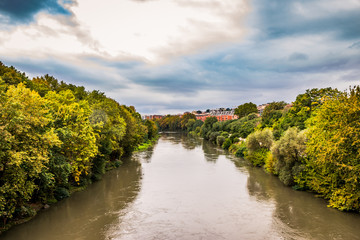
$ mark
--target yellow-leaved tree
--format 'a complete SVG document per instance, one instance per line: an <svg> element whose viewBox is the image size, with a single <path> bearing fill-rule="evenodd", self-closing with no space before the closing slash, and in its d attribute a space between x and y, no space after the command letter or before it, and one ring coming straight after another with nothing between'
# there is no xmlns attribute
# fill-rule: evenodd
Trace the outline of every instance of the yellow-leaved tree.
<svg viewBox="0 0 360 240"><path fill-rule="evenodd" d="M91 166L91 161L98 152L98 149L96 143L96 137L92 127L89 121L89 117L91 114L91 110L87 101L83 100L78 102L71 90L67 90L56 93L52 91L47 93L45 97L49 102L54 120L54 125L57 134L62 143L62 144L58 152L64 156L66 161L70 164L71 172L73 179L76 183L80 183L80 177L82 174L86 175L89 173Z"/></svg>
<svg viewBox="0 0 360 240"><path fill-rule="evenodd" d="M324 101L322 106L317 109L314 114L307 123L309 127L308 133L307 152L310 158L308 165L306 174L309 187L329 200L329 206L343 210L351 210L360 211L360 86L350 88L350 92L345 92L340 95Z"/></svg>
<svg viewBox="0 0 360 240"><path fill-rule="evenodd" d="M13 217L15 210L20 208L31 198L34 191L37 187L35 182L44 168L49 159L49 151L52 146L61 144L53 128L50 127L52 120L48 105L48 101L40 97L38 93L27 88L22 83L17 86L9 86L7 91L1 88L2 92L0 102L0 217L5 224L7 219Z"/></svg>

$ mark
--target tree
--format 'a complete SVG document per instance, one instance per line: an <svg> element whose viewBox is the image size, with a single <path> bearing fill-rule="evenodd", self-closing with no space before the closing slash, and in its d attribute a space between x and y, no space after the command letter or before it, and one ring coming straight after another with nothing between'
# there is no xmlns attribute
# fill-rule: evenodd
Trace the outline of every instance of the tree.
<svg viewBox="0 0 360 240"><path fill-rule="evenodd" d="M54 131L50 126L53 120L50 114L47 100L41 98L38 93L26 88L22 83L16 87L11 85L5 95L1 95L0 108L0 217L5 221L13 216L15 209L20 207L32 197L34 190L38 188L36 181L39 177L49 159L49 151L52 146L59 146L60 142ZM51 175L49 175L49 181L51 181Z"/></svg>
<svg viewBox="0 0 360 240"><path fill-rule="evenodd" d="M15 69L13 66L9 67L5 66L1 61L0 64L0 75L5 83L9 85L16 85L20 83L29 84L30 80L26 77L25 73L22 73Z"/></svg>
<svg viewBox="0 0 360 240"><path fill-rule="evenodd" d="M262 117L262 126L265 127L273 127L274 124L278 122L281 117L282 117L283 113L282 111L287 104L283 101L279 101L281 102L273 102L267 105L264 110L261 117Z"/></svg>
<svg viewBox="0 0 360 240"><path fill-rule="evenodd" d="M235 116L236 114L239 118L244 117L251 113L256 113L258 112L256 104L250 102L238 106L235 110Z"/></svg>
<svg viewBox="0 0 360 240"><path fill-rule="evenodd" d="M186 123L186 127L188 132L193 131L193 127L196 121L195 119L188 119L190 120Z"/></svg>
<svg viewBox="0 0 360 240"><path fill-rule="evenodd" d="M265 162L265 160L270 152L270 149L272 145L274 140L273 135L271 130L267 128L265 128L265 129L254 132L249 135L246 139L246 146L248 150L246 157L247 159L251 161L254 166L262 166Z"/></svg>
<svg viewBox="0 0 360 240"><path fill-rule="evenodd" d="M186 129L186 124L187 124L189 120L194 119L192 120L196 120L196 116L194 114L190 113L185 113L181 118L181 123L180 121L181 129L184 130Z"/></svg>
<svg viewBox="0 0 360 240"><path fill-rule="evenodd" d="M120 143L124 137L126 132L126 122L121 116L120 105L115 100L108 98L103 94L93 90L88 97L88 101L90 101L92 112L89 118L91 125L96 133L96 141L99 151L93 160L92 168L91 171L93 180L100 180L105 172L106 167L112 166L113 162L115 165L117 161L122 155L124 151Z"/></svg>
<svg viewBox="0 0 360 240"><path fill-rule="evenodd" d="M66 90L58 93L58 94L52 91L47 93L48 94L44 97L49 100L49 104L51 107L51 112L54 118L54 126L59 137L62 142L61 148L55 149L56 153L64 156L66 160L71 166L71 173L76 183L79 183L81 174L87 175L90 173L91 161L96 155L98 151L95 134L89 120L91 110L87 101L77 101L71 90Z"/></svg>
<svg viewBox="0 0 360 240"><path fill-rule="evenodd" d="M217 119L216 117L209 117L207 118L206 118L204 123L201 128L200 135L207 140L208 140L212 131L213 124L219 121Z"/></svg>
<svg viewBox="0 0 360 240"><path fill-rule="evenodd" d="M297 127L301 130L305 129L305 121L310 117L312 112L321 105L326 97L331 98L341 93L337 89L327 88L318 89L314 88L310 90L309 89L303 94L299 94L289 110L288 114L285 117L285 122L282 127L285 131L289 127L293 127L293 126Z"/></svg>
<svg viewBox="0 0 360 240"><path fill-rule="evenodd" d="M145 121L145 126L146 126L148 131L147 131L148 133L147 138L150 139L154 138L158 133L158 129L154 121L148 120Z"/></svg>
<svg viewBox="0 0 360 240"><path fill-rule="evenodd" d="M357 86L350 89L349 93L345 92L331 98L324 98L321 106L315 110L313 115L306 123L308 127L308 133L307 152L310 158L307 166L308 184L311 189L321 194L324 198L329 199L329 206L343 210L351 210L360 211L360 144L360 87Z"/></svg>
<svg viewBox="0 0 360 240"><path fill-rule="evenodd" d="M289 128L281 138L272 145L271 149L272 155L275 160L275 163L273 167L274 173L278 175L280 180L286 185L290 186L294 185L294 178L297 172L302 168L305 163L306 149L306 137L304 132L299 132L298 128Z"/></svg>
<svg viewBox="0 0 360 240"><path fill-rule="evenodd" d="M124 153L127 154L131 153L138 145L142 143L148 133L147 132L147 128L142 122L141 115L136 112L134 107L128 107L124 105L121 105L120 110L121 115L120 116L125 120L126 124L126 132L124 136L120 142L120 144L124 150Z"/></svg>

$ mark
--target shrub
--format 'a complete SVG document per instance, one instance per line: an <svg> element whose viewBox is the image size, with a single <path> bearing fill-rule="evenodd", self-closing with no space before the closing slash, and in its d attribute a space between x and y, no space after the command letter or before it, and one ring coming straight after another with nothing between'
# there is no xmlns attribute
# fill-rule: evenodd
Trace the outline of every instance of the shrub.
<svg viewBox="0 0 360 240"><path fill-rule="evenodd" d="M246 156L247 158L253 165L254 166L260 167L260 166L264 165L265 161L270 153L269 149L261 148L257 150L252 152Z"/></svg>
<svg viewBox="0 0 360 240"><path fill-rule="evenodd" d="M228 137L223 144L222 147L222 148L227 150L228 148L229 150L229 146L230 147L232 143L230 139Z"/></svg>
<svg viewBox="0 0 360 240"><path fill-rule="evenodd" d="M246 146L248 150L246 157L247 159L251 161L254 166L262 166L265 162L267 155L270 151L270 148L273 142L273 135L271 130L267 128L265 128L265 129L257 131L249 135L246 140Z"/></svg>
<svg viewBox="0 0 360 240"><path fill-rule="evenodd" d="M221 147L225 141L225 137L223 136L217 136L216 141L217 145Z"/></svg>
<svg viewBox="0 0 360 240"><path fill-rule="evenodd" d="M305 141L306 143L306 138L304 133L299 131L297 128L289 128L285 133L279 140L274 143L271 149L272 154L276 160L274 167L275 172L277 172L281 181L286 185L291 186L295 184L294 179L294 167L304 163L305 152L306 148Z"/></svg>
<svg viewBox="0 0 360 240"><path fill-rule="evenodd" d="M264 166L266 171L275 175L277 175L278 174L275 169L276 160L270 152L265 160L265 164Z"/></svg>
<svg viewBox="0 0 360 240"><path fill-rule="evenodd" d="M209 137L209 141L210 141L214 143L216 143L217 136L221 135L220 134L219 132L210 132Z"/></svg>
<svg viewBox="0 0 360 240"><path fill-rule="evenodd" d="M221 131L221 136L224 136L222 137L228 138L229 137L229 133L225 131L223 131L222 133Z"/></svg>
<svg viewBox="0 0 360 240"><path fill-rule="evenodd" d="M241 142L240 146L239 144L238 146L239 146L235 153L235 156L240 157L245 157L247 148L246 149L246 145L245 142Z"/></svg>
<svg viewBox="0 0 360 240"><path fill-rule="evenodd" d="M61 187L57 188L54 192L54 197L58 200L60 200L66 198L70 196L70 194L68 190L68 189Z"/></svg>

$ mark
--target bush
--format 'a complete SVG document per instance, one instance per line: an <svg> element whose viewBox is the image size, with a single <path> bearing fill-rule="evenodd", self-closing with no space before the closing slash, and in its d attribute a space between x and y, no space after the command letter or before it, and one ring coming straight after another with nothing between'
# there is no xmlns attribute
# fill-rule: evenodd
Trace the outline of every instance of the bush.
<svg viewBox="0 0 360 240"><path fill-rule="evenodd" d="M225 137L223 136L217 136L216 141L217 145L221 147L225 141Z"/></svg>
<svg viewBox="0 0 360 240"><path fill-rule="evenodd" d="M271 130L266 128L265 129L258 131L255 132L249 135L246 140L246 146L248 150L246 157L247 159L251 161L254 166L261 166L266 163L265 162L268 156L267 156L270 151L270 148L273 142L273 135Z"/></svg>
<svg viewBox="0 0 360 240"><path fill-rule="evenodd" d="M242 143L233 143L229 148L229 152L230 152L236 156L239 157L244 157L247 149L246 146L245 142L240 142Z"/></svg>
<svg viewBox="0 0 360 240"><path fill-rule="evenodd" d="M57 188L54 192L54 198L55 196L56 200L60 200L66 198L70 196L70 194L68 190L68 189L61 187Z"/></svg>
<svg viewBox="0 0 360 240"><path fill-rule="evenodd" d="M239 140L240 135L237 133L235 133L231 135L230 138L232 142L238 142Z"/></svg>
<svg viewBox="0 0 360 240"><path fill-rule="evenodd" d="M247 158L253 165L254 166L260 167L260 166L264 165L265 161L270 153L269 149L261 148L255 151L251 152L251 155L249 154L246 156Z"/></svg>
<svg viewBox="0 0 360 240"><path fill-rule="evenodd" d="M222 137L228 138L229 137L229 133L225 131L223 131L222 133L221 131L221 136L224 136Z"/></svg>
<svg viewBox="0 0 360 240"><path fill-rule="evenodd" d="M248 120L252 120L258 118L258 114L256 113L252 113L247 116Z"/></svg>
<svg viewBox="0 0 360 240"><path fill-rule="evenodd" d="M265 164L264 167L266 171L275 175L279 174L275 171L276 160L270 152L265 160Z"/></svg>
<svg viewBox="0 0 360 240"><path fill-rule="evenodd" d="M221 135L220 134L219 132L210 132L209 137L209 141L210 141L214 143L216 143L217 136Z"/></svg>
<svg viewBox="0 0 360 240"><path fill-rule="evenodd" d="M195 128L195 132L198 136L200 133L201 127L199 126Z"/></svg>
<svg viewBox="0 0 360 240"><path fill-rule="evenodd" d="M223 144L222 147L222 148L227 150L228 148L229 150L229 146L230 147L232 143L230 139L228 137Z"/></svg>
<svg viewBox="0 0 360 240"><path fill-rule="evenodd" d="M299 131L297 128L289 128L281 138L272 145L271 151L273 156L276 160L274 167L274 171L278 173L280 179L285 185L292 186L295 184L294 179L294 173L293 168L301 164L304 164L304 160L306 147L306 137L304 133Z"/></svg>

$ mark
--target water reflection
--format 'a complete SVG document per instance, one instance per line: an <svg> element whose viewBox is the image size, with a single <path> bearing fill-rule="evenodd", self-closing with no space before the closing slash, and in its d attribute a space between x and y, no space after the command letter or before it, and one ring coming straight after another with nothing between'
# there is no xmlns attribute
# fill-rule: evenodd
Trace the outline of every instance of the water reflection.
<svg viewBox="0 0 360 240"><path fill-rule="evenodd" d="M132 159L137 161L139 162L143 162L150 163L151 161L152 155L153 157L154 150L156 147L157 142L156 144L154 145L150 147L144 151L141 151L136 153L132 155Z"/></svg>
<svg viewBox="0 0 360 240"><path fill-rule="evenodd" d="M0 236L0 239L15 240L29 240L33 239L36 240L43 239L50 240L79 239L94 240L105 239L105 233L109 224L118 219L118 212L123 209L137 197L140 187L142 172L141 165L138 161L129 159L120 168L107 173L102 180L91 185L84 191L73 194L70 198L56 204L49 209L39 213L34 219L27 223L14 227L4 234Z"/></svg>
<svg viewBox="0 0 360 240"><path fill-rule="evenodd" d="M225 153L220 149L215 146L215 145L208 141L204 140L203 139L203 143L202 148L204 152L204 155L207 161L209 162L213 162L215 163L218 159L221 154L223 155Z"/></svg>
<svg viewBox="0 0 360 240"><path fill-rule="evenodd" d="M319 198L315 198L314 194L300 191L296 191L291 188L287 187L282 183L275 176L265 173L263 169L253 167L243 162L246 160L239 159L234 161L235 165L242 171L245 167L248 173L247 188L250 196L254 197L257 201L262 202L266 201L274 203L273 223L273 227L277 232L281 232L284 239L360 239L360 231L359 227L360 221L360 214L344 213L337 210L328 208L325 200Z"/></svg>
<svg viewBox="0 0 360 240"><path fill-rule="evenodd" d="M164 132L161 134L161 138L166 141L176 144L181 144L183 147L184 148L188 150L192 150L202 145L202 139L201 139L198 137L191 136L186 133L180 132Z"/></svg>
<svg viewBox="0 0 360 240"><path fill-rule="evenodd" d="M336 210L327 208L324 200L316 198L310 193L295 191L285 186L275 177L265 173L261 168L254 168L246 160L234 157L210 143L198 138L192 138L180 133L163 133L157 145L152 149L134 154L122 167L107 174L103 180L90 186L86 191L76 193L70 198L53 206L29 223L16 227L0 237L2 239L50 239L94 240L145 239L360 239L360 215L340 212Z"/></svg>
<svg viewBox="0 0 360 240"><path fill-rule="evenodd" d="M200 147L202 143L202 139L201 139L198 137L183 135L182 136L182 145L185 149L190 150L192 150L196 148L196 147Z"/></svg>

